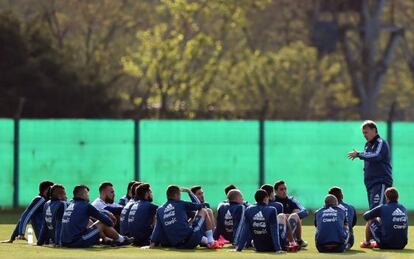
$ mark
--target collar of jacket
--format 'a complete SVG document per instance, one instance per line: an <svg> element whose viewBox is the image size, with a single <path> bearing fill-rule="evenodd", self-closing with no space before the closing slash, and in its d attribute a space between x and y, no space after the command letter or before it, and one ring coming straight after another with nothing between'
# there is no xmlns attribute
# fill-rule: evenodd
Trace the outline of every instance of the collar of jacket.
<svg viewBox="0 0 414 259"><path fill-rule="evenodd" d="M379 138L381 137L377 134L371 141L369 141L370 144L374 144L378 138Z"/></svg>

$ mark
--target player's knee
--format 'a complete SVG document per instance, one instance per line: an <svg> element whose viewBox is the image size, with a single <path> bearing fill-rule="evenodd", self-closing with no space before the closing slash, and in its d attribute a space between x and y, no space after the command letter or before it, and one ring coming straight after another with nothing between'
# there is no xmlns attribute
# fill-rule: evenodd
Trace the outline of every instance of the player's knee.
<svg viewBox="0 0 414 259"><path fill-rule="evenodd" d="M204 217L206 216L207 212L208 211L204 208L203 208L199 210L198 215Z"/></svg>
<svg viewBox="0 0 414 259"><path fill-rule="evenodd" d="M277 215L278 223L281 224L286 224L287 218L286 219L286 215L283 214L279 214Z"/></svg>
<svg viewBox="0 0 414 259"><path fill-rule="evenodd" d="M288 219L290 221L291 220L295 220L297 222L301 221L300 220L300 219L297 213L294 213L290 215Z"/></svg>

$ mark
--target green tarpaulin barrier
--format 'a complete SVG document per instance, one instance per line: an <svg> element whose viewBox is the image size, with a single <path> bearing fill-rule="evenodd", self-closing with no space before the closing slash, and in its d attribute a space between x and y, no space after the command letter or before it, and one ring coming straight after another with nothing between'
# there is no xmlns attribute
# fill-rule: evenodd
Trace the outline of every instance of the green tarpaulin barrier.
<svg viewBox="0 0 414 259"><path fill-rule="evenodd" d="M226 184L234 184L243 191L246 199L251 201L258 184L258 122L218 121L157 121L145 120L140 122L140 155L140 170L142 179L151 183L154 193L154 199L157 203L166 202L165 190L169 184L177 184L181 186L190 187L194 185L202 185L208 202L214 207L221 201L225 199L224 188Z"/></svg>
<svg viewBox="0 0 414 259"><path fill-rule="evenodd" d="M134 132L133 121L109 120L22 120L20 124L20 158L19 191L19 204L23 205L28 203L38 192L38 183L43 180L49 179L57 183L61 183L67 186L67 194L71 199L73 187L78 184L86 184L91 188L90 197L91 201L97 197L99 184L104 181L112 181L119 197L125 194L125 183L133 179L133 162L134 154L133 150Z"/></svg>
<svg viewBox="0 0 414 259"><path fill-rule="evenodd" d="M165 189L171 184L187 187L202 185L207 201L214 207L221 201L225 199L224 188L227 184L234 184L242 190L246 200L254 202L253 195L259 185L259 121L216 121L142 120L139 124L139 158L134 158L134 122L130 120L20 120L19 205L26 206L38 192L38 183L45 179L64 184L67 188L68 197L72 198L72 188L78 184L87 184L91 189L91 201L97 197L99 184L104 181L112 181L116 190L116 201L125 194L127 183L135 177L135 159L139 161L140 179L151 184L154 194L154 200L158 205L166 201ZM324 197L331 186L339 186L343 188L346 201L363 210L368 207L365 187L363 183L363 161L357 159L351 162L345 155L354 148L362 151L365 141L360 130L360 122L330 122L266 121L264 126L265 182L273 185L276 180L282 179L287 182L290 194L295 196L306 208L315 209L323 205ZM412 173L414 166L414 137L414 123L394 123L392 148L394 183L400 191L401 202L410 210L414 210L414 178ZM2 190L0 197L0 207L11 207L13 202L13 120L3 118L0 122L0 186ZM378 123L381 137L387 138L387 127L385 123ZM187 195L182 196L188 200Z"/></svg>
<svg viewBox="0 0 414 259"><path fill-rule="evenodd" d="M13 144L14 138L13 131L14 125L13 120L0 119L0 188L1 192L0 197L0 207L11 207L13 202L13 149Z"/></svg>

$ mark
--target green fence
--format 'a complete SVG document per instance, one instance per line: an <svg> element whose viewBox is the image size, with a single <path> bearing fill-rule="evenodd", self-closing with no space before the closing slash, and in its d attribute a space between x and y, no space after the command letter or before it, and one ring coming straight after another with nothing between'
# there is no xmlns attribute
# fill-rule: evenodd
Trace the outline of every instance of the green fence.
<svg viewBox="0 0 414 259"><path fill-rule="evenodd" d="M0 125L0 207L12 207L14 194L13 175L18 172L17 203L21 206L25 205L38 193L37 186L41 180L47 179L67 185L69 198L73 186L80 183L91 186L91 199L97 197L99 182L113 181L118 198L124 194L127 182L137 177L152 184L155 202L159 204L165 201L165 189L170 183L182 186L202 185L208 202L214 206L225 198L223 189L225 185L232 183L240 188L249 202L253 202L253 195L261 181L272 184L278 179L286 179L290 193L297 197L306 207L314 209L322 205L323 198L330 186L337 185L343 188L346 200L360 209L367 209L366 191L363 183L362 160L349 161L345 154L353 148L362 149L364 142L360 129L360 122L299 122L267 121L262 124L258 121L170 121L142 120L138 123L131 120L21 120L16 129L19 155L18 171L14 173L14 120L2 119ZM414 179L413 175L414 161L411 157L414 153L414 123L393 123L392 128L393 169L395 185L400 191L401 200L409 209L414 210ZM387 125L379 122L379 130L383 138L387 136Z"/></svg>

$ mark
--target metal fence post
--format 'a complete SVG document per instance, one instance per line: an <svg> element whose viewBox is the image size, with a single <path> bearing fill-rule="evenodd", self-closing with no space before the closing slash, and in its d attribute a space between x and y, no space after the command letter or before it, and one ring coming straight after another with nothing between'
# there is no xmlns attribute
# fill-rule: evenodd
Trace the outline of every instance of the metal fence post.
<svg viewBox="0 0 414 259"><path fill-rule="evenodd" d="M134 180L140 180L140 119L135 119L134 122Z"/></svg>
<svg viewBox="0 0 414 259"><path fill-rule="evenodd" d="M265 121L262 117L259 121L259 188L264 184L265 178L265 132Z"/></svg>
<svg viewBox="0 0 414 259"><path fill-rule="evenodd" d="M13 207L16 208L18 207L19 199L19 152L20 136L19 131L20 133L20 119L16 117L15 119L14 117L14 139L13 144L14 148L13 157Z"/></svg>

